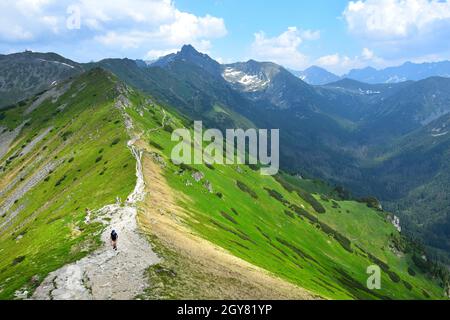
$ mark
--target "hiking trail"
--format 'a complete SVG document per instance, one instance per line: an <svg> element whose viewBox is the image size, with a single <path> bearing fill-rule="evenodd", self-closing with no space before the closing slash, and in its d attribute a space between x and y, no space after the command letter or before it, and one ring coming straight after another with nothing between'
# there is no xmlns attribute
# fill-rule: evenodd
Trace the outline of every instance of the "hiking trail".
<svg viewBox="0 0 450 320"><path fill-rule="evenodd" d="M147 279L145 273L148 267L159 262L159 258L153 251L149 243L138 227L136 218L137 214L137 204L145 198L145 185L141 160L144 152L134 145L141 136L132 134L133 124L124 112L126 127L133 137L128 142L128 147L136 160L136 175L137 179L135 187L124 203L109 204L95 212L94 219L105 224L105 228L101 235L102 244L100 248L79 261L67 265L49 274L33 294L32 299L43 300L51 299L60 300L131 300L144 291L147 286ZM113 250L110 241L110 234L113 229L118 232L118 252ZM85 223L90 223L92 214L90 211L85 219Z"/></svg>
<svg viewBox="0 0 450 320"><path fill-rule="evenodd" d="M134 190L123 205L119 204L108 205L98 210L97 215L106 225L101 237L103 244L99 249L86 257L74 263L65 266L49 274L33 294L32 299L78 300L107 299L127 300L135 297L145 289L146 285L145 271L151 265L157 263L159 259L144 236L140 233L136 219L137 210L136 203L144 199L144 182L141 163L142 151L137 149L134 145L134 138L128 142L128 146L136 160L136 171L137 181ZM114 228L118 234L118 252L113 251L110 242L110 233Z"/></svg>

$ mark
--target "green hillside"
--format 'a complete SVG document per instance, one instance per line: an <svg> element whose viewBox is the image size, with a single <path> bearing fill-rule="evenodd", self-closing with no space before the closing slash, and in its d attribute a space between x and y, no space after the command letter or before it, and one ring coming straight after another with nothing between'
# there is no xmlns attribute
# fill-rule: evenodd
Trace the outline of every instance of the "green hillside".
<svg viewBox="0 0 450 320"><path fill-rule="evenodd" d="M86 210L95 210L115 201L117 197L124 199L130 192L135 184L135 161L126 145L128 139L120 110L114 106L114 100L118 95L116 79L102 70L95 69L68 84L68 90L57 100L47 99L33 112L26 114L27 109L37 97L6 111L0 123L3 135L24 123L19 135L13 140L8 151L1 159L0 246L0 299L13 298L16 290L31 292L47 274L69 262L80 259L98 245L98 234L101 229L99 224L84 224ZM67 84L61 84L59 88L63 88Z"/></svg>
<svg viewBox="0 0 450 320"><path fill-rule="evenodd" d="M37 96L5 111L0 122L2 141L11 141L1 158L0 249L0 299L23 298L29 296L47 274L90 253L99 245L100 223L85 224L87 213L127 197L136 183L135 161L127 145L129 138L125 125L128 113L136 132L141 133L140 139L152 149L152 160L162 163L164 180L176 194L184 195L177 198L178 204L188 214L179 222L183 227L236 256L289 282L327 299L444 299L444 291L439 282L417 266L417 253L408 247L388 219L388 213L369 208L365 203L332 199L325 186L317 187L324 195L312 194L307 191L315 184L282 174L276 177L261 176L256 167L212 165L175 165L169 160L172 147L171 134L173 129L188 126L189 122L179 118L149 97L127 89L110 74L100 69L93 69L70 82L59 84L58 98L50 96L35 108L31 108ZM367 266L378 264L382 270L381 290L367 290ZM125 109L118 107L117 102L121 93L127 96L131 105ZM185 285L174 272L175 287ZM203 279L205 286L214 285L215 279Z"/></svg>
<svg viewBox="0 0 450 320"><path fill-rule="evenodd" d="M342 299L421 299L442 297L443 289L427 276L421 273L411 260L411 253L398 252L394 244L400 236L394 227L387 219L387 213L368 208L367 204L350 201L338 201L310 194L284 178L262 177L258 171L246 166L201 165L177 166L170 162L170 153L175 143L170 140L171 128L183 127L182 122L171 116L171 122L165 128L169 130L147 131L146 139L165 164L164 175L170 187L186 196L178 198L179 204L190 215L184 221L191 229L206 239L226 249L239 257L326 298ZM160 123L163 115L154 109L131 112L131 116L144 132ZM377 263L383 270L382 290L372 292L366 288L366 267ZM139 105L146 101L142 98L135 103ZM201 171L200 180L193 178Z"/></svg>

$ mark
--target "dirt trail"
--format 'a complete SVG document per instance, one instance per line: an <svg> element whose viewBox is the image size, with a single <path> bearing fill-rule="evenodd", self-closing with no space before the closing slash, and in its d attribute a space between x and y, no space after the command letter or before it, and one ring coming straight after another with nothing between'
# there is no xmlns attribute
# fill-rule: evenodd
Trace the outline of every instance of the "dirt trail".
<svg viewBox="0 0 450 320"><path fill-rule="evenodd" d="M98 250L86 257L49 274L33 295L32 299L74 299L78 300L107 299L127 300L135 297L145 289L147 281L145 270L151 265L159 262L159 258L152 250L150 245L138 228L136 220L138 202L143 200L145 196L145 185L141 165L142 151L138 149L134 145L138 138L135 138L129 141L128 146L136 160L136 172L137 180L135 188L128 198L125 204L116 204L105 206L95 214L107 225L101 236L103 244ZM110 244L110 233L113 228L119 235L117 252L113 251Z"/></svg>
<svg viewBox="0 0 450 320"><path fill-rule="evenodd" d="M191 213L179 206L179 201L191 201L182 193L176 191L169 186L163 174L165 168L151 156L152 147L142 144L143 149L147 148L148 152L144 153L143 162L144 176L148 195L142 203L142 208L138 215L138 222L142 229L151 234L157 243L171 252L162 262L162 267L168 270L174 270L176 277L173 281L178 284L162 285L158 283L151 283L152 289L163 294L152 297L163 298L170 297L174 295L181 299L230 299L234 300L283 299L321 299L317 295L277 277L269 272L239 258L222 248L217 246L201 237L186 224L186 220L192 218ZM164 260L173 260L173 263L165 264Z"/></svg>

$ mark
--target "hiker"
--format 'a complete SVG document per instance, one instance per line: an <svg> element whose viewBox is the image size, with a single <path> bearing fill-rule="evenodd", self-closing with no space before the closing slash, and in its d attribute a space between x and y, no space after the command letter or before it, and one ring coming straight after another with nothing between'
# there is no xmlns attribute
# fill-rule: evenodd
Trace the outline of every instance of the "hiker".
<svg viewBox="0 0 450 320"><path fill-rule="evenodd" d="M112 230L111 235L111 242L113 249L117 251L117 245L118 235L116 231L114 230Z"/></svg>

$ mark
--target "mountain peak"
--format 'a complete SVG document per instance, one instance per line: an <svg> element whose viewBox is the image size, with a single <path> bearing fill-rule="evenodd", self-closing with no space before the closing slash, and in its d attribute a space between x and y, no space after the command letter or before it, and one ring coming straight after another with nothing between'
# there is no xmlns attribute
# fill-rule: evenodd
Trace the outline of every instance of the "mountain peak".
<svg viewBox="0 0 450 320"><path fill-rule="evenodd" d="M165 68L169 68L178 61L182 61L187 62L203 69L214 75L220 75L220 70L221 68L219 63L207 55L198 51L192 46L192 45L188 44L183 46L179 52L170 54L166 56L162 57L155 62L150 65Z"/></svg>
<svg viewBox="0 0 450 320"><path fill-rule="evenodd" d="M186 44L188 45L183 45L180 52L183 53L195 53L200 54L200 52L195 49L191 44Z"/></svg>
<svg viewBox="0 0 450 320"><path fill-rule="evenodd" d="M189 45L183 45L181 49L176 55L178 57L185 60L189 60L202 59L215 61L206 54L202 53L195 49L192 45L188 44Z"/></svg>
<svg viewBox="0 0 450 320"><path fill-rule="evenodd" d="M353 69L350 71L369 71L373 72L372 71L376 72L378 70L373 67L369 66L368 66L366 67L365 67L361 69Z"/></svg>
<svg viewBox="0 0 450 320"><path fill-rule="evenodd" d="M304 70L305 71L319 70L323 71L327 71L327 70L321 67L314 65L311 66Z"/></svg>
<svg viewBox="0 0 450 320"><path fill-rule="evenodd" d="M338 81L340 77L332 73L321 67L314 65L302 71L296 71L290 70L293 74L309 84L314 85L322 85L333 82Z"/></svg>

